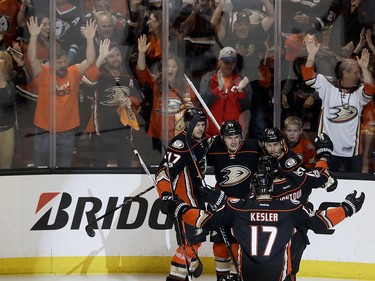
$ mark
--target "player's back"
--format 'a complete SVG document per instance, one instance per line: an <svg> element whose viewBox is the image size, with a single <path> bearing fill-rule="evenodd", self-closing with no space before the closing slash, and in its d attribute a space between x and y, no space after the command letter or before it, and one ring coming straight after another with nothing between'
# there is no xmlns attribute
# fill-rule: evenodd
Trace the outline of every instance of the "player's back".
<svg viewBox="0 0 375 281"><path fill-rule="evenodd" d="M236 200L234 199L230 201L230 206L236 213L233 223L233 232L241 247L240 258L241 266L244 280L251 281L266 281L283 280L288 274L291 269L290 266L290 241L295 230L293 220L293 212L299 212L302 206L298 201L281 201L269 199L267 200Z"/></svg>

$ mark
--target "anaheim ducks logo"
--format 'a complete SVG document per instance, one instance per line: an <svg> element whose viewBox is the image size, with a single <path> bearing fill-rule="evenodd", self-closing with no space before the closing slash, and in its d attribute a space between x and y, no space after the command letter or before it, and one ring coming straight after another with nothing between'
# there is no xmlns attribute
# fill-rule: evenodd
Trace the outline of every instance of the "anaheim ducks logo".
<svg viewBox="0 0 375 281"><path fill-rule="evenodd" d="M11 23L11 19L9 17L2 15L0 15L0 31L1 33L5 33L10 29Z"/></svg>
<svg viewBox="0 0 375 281"><path fill-rule="evenodd" d="M341 123L350 121L355 118L358 114L358 110L354 106L350 106L347 108L346 108L342 106L336 106L334 107L330 107L330 111L329 113L330 117L327 119L330 120L332 122L337 123Z"/></svg>
<svg viewBox="0 0 375 281"><path fill-rule="evenodd" d="M110 92L110 94L106 96L108 99L104 101L100 102L100 104L107 106L118 106L121 101L130 96L130 90L128 87L122 86L115 86L105 90L105 92Z"/></svg>
<svg viewBox="0 0 375 281"><path fill-rule="evenodd" d="M60 38L61 37L70 29L70 24L63 20L57 18L56 21L56 37Z"/></svg>
<svg viewBox="0 0 375 281"><path fill-rule="evenodd" d="M176 98L169 98L168 101L168 106L167 110L163 109L164 108L159 108L155 109L155 111L162 114L162 113L173 114L177 113L179 111L181 104L182 103L180 99Z"/></svg>
<svg viewBox="0 0 375 281"><path fill-rule="evenodd" d="M248 178L250 177L251 173L251 172L247 167L238 165L233 165L225 168L220 171L225 174L223 177L224 181L220 182L220 186L223 187L229 187L243 182Z"/></svg>

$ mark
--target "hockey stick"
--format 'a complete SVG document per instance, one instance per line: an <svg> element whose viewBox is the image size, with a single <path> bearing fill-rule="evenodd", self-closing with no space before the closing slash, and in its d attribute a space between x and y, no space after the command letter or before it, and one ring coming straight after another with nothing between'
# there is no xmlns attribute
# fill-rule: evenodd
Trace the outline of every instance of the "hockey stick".
<svg viewBox="0 0 375 281"><path fill-rule="evenodd" d="M149 176L153 183L153 186L152 186L148 188L144 191L127 200L122 204L110 211L98 218L94 221L88 224L85 228L86 232L88 236L93 237L95 236L95 232L93 228L94 225L100 220L113 213L117 210L123 207L134 200L138 198L147 192L151 190L156 187L156 182L149 171L143 160L136 149L134 147L131 140L127 136L127 138L129 142L132 147L134 153L137 157L142 167L148 176Z"/></svg>
<svg viewBox="0 0 375 281"><path fill-rule="evenodd" d="M153 183L156 189L157 183L155 179L151 174L137 150L134 146L130 138L127 138L132 148L134 153L137 157L138 158L141 165L146 173L149 177ZM188 240L185 233L182 231L179 232L183 235L189 246L192 250L197 259L198 263L198 265L196 269L193 274L194 277L197 278L202 274L203 270L203 265L195 250L192 246L190 242ZM168 175L169 173L169 160L167 155L166 159L167 163ZM174 197L172 185L171 185L172 194ZM166 152L167 150L163 143L163 145Z"/></svg>
<svg viewBox="0 0 375 281"><path fill-rule="evenodd" d="M190 154L194 164L194 166L197 172L198 177L201 181L202 187L205 190L213 190L212 188L207 185L199 168L197 164L197 158L193 151L193 149L190 142L191 140L193 131L197 123L199 122L200 118L197 114L189 123L186 136L186 141L188 148ZM231 245L227 235L223 227L220 227L219 230L221 234L227 249L230 255L230 257L235 268L238 278L242 279L240 275L238 262L237 262L233 252L231 248ZM214 207L213 210L215 211Z"/></svg>
<svg viewBox="0 0 375 281"><path fill-rule="evenodd" d="M128 199L123 203L115 208L109 211L103 215L99 217L98 218L87 225L86 224L85 230L87 234L89 237L93 237L95 236L95 232L93 226L95 225L97 229L97 222L101 220L111 214L120 209L126 205L130 203L134 200L140 197L146 193L154 188L156 186L150 186L150 187L134 196Z"/></svg>
<svg viewBox="0 0 375 281"><path fill-rule="evenodd" d="M178 233L180 242L182 245L184 253L185 263L188 275L191 281L191 277L189 265L187 257L187 253L186 248L184 244L184 240L185 240L189 247L190 247L198 262L198 264L196 268L193 273L193 276L196 278L200 277L203 271L203 264L200 259L197 253L188 239L186 234L182 231L181 220L181 219L176 218L176 232ZM168 155L166 155L167 169L168 174L170 177L169 166L169 160ZM171 181L170 184L172 197L176 197ZM162 144L166 152L167 154L167 149L164 144Z"/></svg>
<svg viewBox="0 0 375 281"><path fill-rule="evenodd" d="M128 136L127 138L132 148L134 153L137 157L142 167L148 176L151 180L155 188L156 188L157 184L155 179L151 174L143 160L137 150L134 146L130 138Z"/></svg>
<svg viewBox="0 0 375 281"><path fill-rule="evenodd" d="M214 124L216 128L220 131L220 126L218 123L210 110L197 90L192 82L187 76L185 73L184 76L187 82L191 88L198 99L205 110L207 114L210 118Z"/></svg>

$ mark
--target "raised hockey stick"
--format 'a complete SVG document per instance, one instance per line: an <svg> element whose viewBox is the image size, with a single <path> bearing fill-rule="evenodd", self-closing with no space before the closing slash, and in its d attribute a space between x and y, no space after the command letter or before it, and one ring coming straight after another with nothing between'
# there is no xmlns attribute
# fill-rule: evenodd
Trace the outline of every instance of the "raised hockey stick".
<svg viewBox="0 0 375 281"><path fill-rule="evenodd" d="M94 237L96 233L95 234L94 227L98 229L97 222L103 219L109 215L120 209L126 205L130 203L134 200L140 197L151 190L155 188L155 186L150 186L150 187L134 196L128 199L123 203L115 208L109 211L103 215L99 217L93 221L86 225L85 230L88 236L90 237Z"/></svg>
<svg viewBox="0 0 375 281"><path fill-rule="evenodd" d="M187 76L185 73L184 76L186 80L189 85L200 102L202 106L205 110L207 114L210 118L214 124L216 128L220 131L220 126L218 123L210 110L197 90L192 82Z"/></svg>
<svg viewBox="0 0 375 281"><path fill-rule="evenodd" d="M201 181L202 187L205 190L214 190L209 186L207 185L204 179L200 169L197 164L197 158L193 151L193 149L191 145L191 140L193 132L195 125L199 122L200 118L197 114L189 123L189 124L186 135L186 141L188 148L190 154L194 164L194 166L197 172L198 177ZM231 248L231 245L227 235L223 227L220 227L219 230L221 234L227 249L230 255L231 259L232 262L234 266L239 279L242 280L240 276L239 267L238 263Z"/></svg>
<svg viewBox="0 0 375 281"><path fill-rule="evenodd" d="M191 277L189 265L188 261L187 256L186 246L185 246L183 241L185 240L189 247L190 247L198 262L198 264L196 268L193 273L193 276L196 278L200 277L203 271L203 264L200 259L197 253L185 234L182 229L181 223L181 219L176 219L176 231L179 236L179 240L182 245L184 253L185 263L187 271L189 277L188 277L191 281ZM169 168L169 160L168 155L166 155L167 169L168 175L170 175ZM171 181L170 184L172 197L176 197ZM162 144L166 152L167 154L167 149L164 144Z"/></svg>

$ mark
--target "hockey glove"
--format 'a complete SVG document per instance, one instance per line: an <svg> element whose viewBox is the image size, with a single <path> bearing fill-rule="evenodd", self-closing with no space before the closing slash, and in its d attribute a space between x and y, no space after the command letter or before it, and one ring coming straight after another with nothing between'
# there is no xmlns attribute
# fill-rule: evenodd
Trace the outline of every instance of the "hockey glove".
<svg viewBox="0 0 375 281"><path fill-rule="evenodd" d="M188 204L182 201L182 200L175 196L169 195L163 195L161 199L160 205L161 207L160 208L162 213L167 215L170 219L180 218L184 212L185 213L188 209Z"/></svg>
<svg viewBox="0 0 375 281"><path fill-rule="evenodd" d="M327 134L323 133L322 133L315 138L315 146L318 158L324 157L328 159L329 158L330 158L333 152L333 144L331 140Z"/></svg>
<svg viewBox="0 0 375 281"><path fill-rule="evenodd" d="M226 202L227 197L223 191L216 189L206 189L202 188L202 189L205 194L205 201L211 205L211 207L214 211L216 210L225 204Z"/></svg>
<svg viewBox="0 0 375 281"><path fill-rule="evenodd" d="M356 213L361 209L365 199L365 195L362 191L361 194L358 198L357 196L356 198L357 192L355 189L353 192L347 195L345 199L341 204L341 205L344 209L347 218L348 217L349 217Z"/></svg>
<svg viewBox="0 0 375 281"><path fill-rule="evenodd" d="M334 177L329 176L326 183L324 184L323 188L325 188L327 192L331 192L334 191L337 187L338 183L337 179L333 178Z"/></svg>

